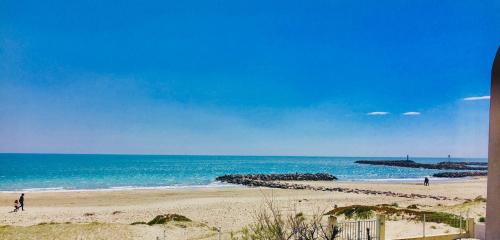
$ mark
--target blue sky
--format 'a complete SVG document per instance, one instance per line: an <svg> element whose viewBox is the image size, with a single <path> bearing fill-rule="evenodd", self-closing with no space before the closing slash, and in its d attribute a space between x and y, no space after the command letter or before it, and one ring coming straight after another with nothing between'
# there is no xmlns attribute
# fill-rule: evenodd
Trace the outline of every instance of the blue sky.
<svg viewBox="0 0 500 240"><path fill-rule="evenodd" d="M464 100L469 97L488 96L491 64L500 42L500 2L494 1L222 1L126 1L120 3L100 1L50 1L0 1L0 152L116 153L288 155L386 156L444 156L483 157L487 155L488 99Z"/></svg>

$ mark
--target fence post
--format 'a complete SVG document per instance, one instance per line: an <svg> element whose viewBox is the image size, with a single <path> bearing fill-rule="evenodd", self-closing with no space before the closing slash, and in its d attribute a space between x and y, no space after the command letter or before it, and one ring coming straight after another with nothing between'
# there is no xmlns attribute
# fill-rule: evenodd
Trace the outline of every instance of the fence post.
<svg viewBox="0 0 500 240"><path fill-rule="evenodd" d="M327 229L329 234L332 234L336 225L337 225L337 219L334 215L328 217L328 222Z"/></svg>
<svg viewBox="0 0 500 240"><path fill-rule="evenodd" d="M358 220L357 223L357 234L358 238L356 239L361 240L362 232L361 225L361 221Z"/></svg>
<svg viewBox="0 0 500 240"><path fill-rule="evenodd" d="M423 214L423 238L425 238L425 230L426 216L427 215Z"/></svg>
<svg viewBox="0 0 500 240"><path fill-rule="evenodd" d="M329 216L328 219L328 226L332 228L337 224L337 218L334 216Z"/></svg>
<svg viewBox="0 0 500 240"><path fill-rule="evenodd" d="M468 218L467 221L467 234L469 238L471 238L475 237L475 223L474 218Z"/></svg>
<svg viewBox="0 0 500 240"><path fill-rule="evenodd" d="M377 215L377 232L378 236L377 240L385 240L385 215Z"/></svg>
<svg viewBox="0 0 500 240"><path fill-rule="evenodd" d="M462 234L463 228L462 230L463 226L462 221L463 219L462 214L461 212L459 220L459 224L460 232L458 233Z"/></svg>

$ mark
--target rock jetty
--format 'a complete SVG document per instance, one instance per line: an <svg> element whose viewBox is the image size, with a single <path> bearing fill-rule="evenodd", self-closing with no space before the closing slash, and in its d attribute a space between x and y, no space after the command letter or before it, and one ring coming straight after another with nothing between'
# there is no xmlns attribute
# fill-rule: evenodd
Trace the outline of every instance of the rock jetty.
<svg viewBox="0 0 500 240"><path fill-rule="evenodd" d="M449 198L445 196L438 196L422 194L406 193L400 193L389 191L381 191L352 188L334 187L314 186L296 183L279 182L282 181L291 181L295 180L312 181L327 181L336 180L337 178L329 174L319 173L317 174L238 174L221 176L216 178L217 181L253 187L263 187L285 189L297 189L302 190L323 191L374 195L381 195L414 199L419 198L428 198L436 200L459 200L459 198Z"/></svg>
<svg viewBox="0 0 500 240"><path fill-rule="evenodd" d="M224 175L216 178L217 181L240 184L241 183L237 183L243 179L253 180L268 181L328 181L337 180L336 176L326 173L294 173L290 174L238 174Z"/></svg>
<svg viewBox="0 0 500 240"><path fill-rule="evenodd" d="M433 174L433 177L444 178L458 178L474 176L487 176L487 172L441 172L443 173L439 173Z"/></svg>
<svg viewBox="0 0 500 240"><path fill-rule="evenodd" d="M360 164L379 165L400 167L413 168L435 169L442 170L487 170L486 164L481 162L440 162L436 164L418 163L411 160L360 160L355 162L356 163Z"/></svg>
<svg viewBox="0 0 500 240"><path fill-rule="evenodd" d="M451 163L457 164L470 165L486 166L488 165L488 162L440 162L444 164Z"/></svg>

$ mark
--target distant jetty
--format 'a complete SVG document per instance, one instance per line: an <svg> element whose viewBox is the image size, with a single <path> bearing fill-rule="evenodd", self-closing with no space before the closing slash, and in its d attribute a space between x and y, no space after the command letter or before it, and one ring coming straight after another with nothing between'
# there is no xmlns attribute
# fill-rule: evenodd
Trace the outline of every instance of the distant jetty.
<svg viewBox="0 0 500 240"><path fill-rule="evenodd" d="M378 165L390 166L410 168L438 169L439 170L487 170L487 163L481 162L440 162L436 164L420 163L410 160L361 160L354 162L359 164Z"/></svg>
<svg viewBox="0 0 500 240"><path fill-rule="evenodd" d="M444 178L458 178L476 176L487 176L487 172L442 172L444 173L439 173L433 174L433 177Z"/></svg>

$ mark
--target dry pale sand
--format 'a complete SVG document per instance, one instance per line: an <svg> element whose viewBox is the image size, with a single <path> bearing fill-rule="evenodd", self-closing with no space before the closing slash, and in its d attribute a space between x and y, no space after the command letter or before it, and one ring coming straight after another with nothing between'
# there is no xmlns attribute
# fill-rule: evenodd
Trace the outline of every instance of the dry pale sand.
<svg viewBox="0 0 500 240"><path fill-rule="evenodd" d="M336 205L345 206L356 204L368 205L397 203L401 208L413 204L419 204L425 209L459 213L469 212L469 216L476 218L485 214L485 203L475 203L463 204L463 200L440 201L431 199L411 199L395 197L349 193L238 187L225 187L223 188L205 188L150 190L94 191L68 192L27 192L25 201L26 211L11 213L13 201L18 197L18 193L0 193L0 225L10 225L0 227L0 239L53 239L55 235L59 239L155 239L158 235L162 240L165 233L166 239L217 239L217 228L221 228L224 239L228 239L231 232L236 232L253 221L255 213L261 209L266 198L272 198L284 212L303 212L307 214L330 210ZM478 196L486 196L486 178L478 178L456 182L448 182L434 183L429 187L414 183L346 182L308 182L304 184L388 191L406 193L415 193L472 199ZM402 221L392 222L388 222L388 239L409 235L417 235L421 228L420 224ZM175 223L151 226L143 225L130 225L130 223L141 221L147 222L158 214L177 213L192 219L193 223ZM443 231L446 227L437 225L428 231Z"/></svg>

